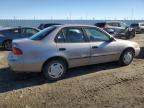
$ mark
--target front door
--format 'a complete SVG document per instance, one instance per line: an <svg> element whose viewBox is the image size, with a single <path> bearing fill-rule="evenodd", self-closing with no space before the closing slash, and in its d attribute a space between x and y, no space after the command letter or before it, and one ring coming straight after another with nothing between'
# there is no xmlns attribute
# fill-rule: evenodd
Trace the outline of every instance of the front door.
<svg viewBox="0 0 144 108"><path fill-rule="evenodd" d="M90 42L91 52L91 56L90 63L93 64L102 63L106 62L115 61L119 59L119 54L120 56L119 49L117 49L116 44L117 46L116 41L111 41L111 39L109 35L100 30L96 28L86 28L83 30L85 30Z"/></svg>

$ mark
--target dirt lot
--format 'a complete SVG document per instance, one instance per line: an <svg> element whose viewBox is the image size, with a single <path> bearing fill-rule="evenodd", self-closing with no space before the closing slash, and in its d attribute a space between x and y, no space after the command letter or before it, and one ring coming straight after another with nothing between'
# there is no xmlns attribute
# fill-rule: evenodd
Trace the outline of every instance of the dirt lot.
<svg viewBox="0 0 144 108"><path fill-rule="evenodd" d="M8 68L6 58L8 52L1 52L0 55L0 108L60 108L58 107L67 108L75 108L73 107L90 108L144 108L144 35L138 35L131 41L135 41L139 43L141 47L141 52L139 57L135 59L133 63L129 66L125 67L121 67L116 63L110 63L90 66L73 69L68 72L65 79L57 82L51 83L46 82L40 74L27 74L19 75L20 79L14 79L13 74Z"/></svg>

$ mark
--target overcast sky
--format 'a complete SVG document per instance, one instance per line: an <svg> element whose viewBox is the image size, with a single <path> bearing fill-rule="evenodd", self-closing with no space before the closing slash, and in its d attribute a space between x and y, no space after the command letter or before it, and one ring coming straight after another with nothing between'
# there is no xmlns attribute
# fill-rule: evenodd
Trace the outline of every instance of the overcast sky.
<svg viewBox="0 0 144 108"><path fill-rule="evenodd" d="M0 19L14 19L12 18L21 19L34 19L34 17L37 19L101 19L127 19L144 19L144 0L0 0Z"/></svg>

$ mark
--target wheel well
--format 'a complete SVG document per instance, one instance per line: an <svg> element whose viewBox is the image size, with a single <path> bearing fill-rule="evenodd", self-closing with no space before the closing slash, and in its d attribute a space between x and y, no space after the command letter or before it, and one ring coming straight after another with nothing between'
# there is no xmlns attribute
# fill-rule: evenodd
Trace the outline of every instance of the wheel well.
<svg viewBox="0 0 144 108"><path fill-rule="evenodd" d="M121 54L121 55L127 50L132 50L134 53L135 56L135 52L134 48L130 47L126 48Z"/></svg>
<svg viewBox="0 0 144 108"><path fill-rule="evenodd" d="M49 62L53 60L60 60L65 62L68 69L68 66L69 68L67 60L63 57L57 56L55 57L50 58L43 63L42 70L43 71L44 66Z"/></svg>
<svg viewBox="0 0 144 108"><path fill-rule="evenodd" d="M3 46L5 42L8 41L13 41L10 39L6 39L8 40L4 40L2 44Z"/></svg>

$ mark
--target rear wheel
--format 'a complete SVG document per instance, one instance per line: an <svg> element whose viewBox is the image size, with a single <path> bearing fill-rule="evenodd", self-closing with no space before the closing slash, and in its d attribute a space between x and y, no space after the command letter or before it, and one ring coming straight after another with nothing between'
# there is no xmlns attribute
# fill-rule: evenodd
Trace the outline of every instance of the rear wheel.
<svg viewBox="0 0 144 108"><path fill-rule="evenodd" d="M121 56L119 62L122 66L126 66L132 63L134 56L134 51L132 49L128 49L124 51Z"/></svg>
<svg viewBox="0 0 144 108"><path fill-rule="evenodd" d="M55 81L59 80L63 78L66 72L67 68L66 63L64 61L60 60L52 60L48 62L47 62L44 67L43 72L46 79L51 81Z"/></svg>
<svg viewBox="0 0 144 108"><path fill-rule="evenodd" d="M4 49L10 51L12 48L12 41L10 40L8 40L4 42L3 45Z"/></svg>

